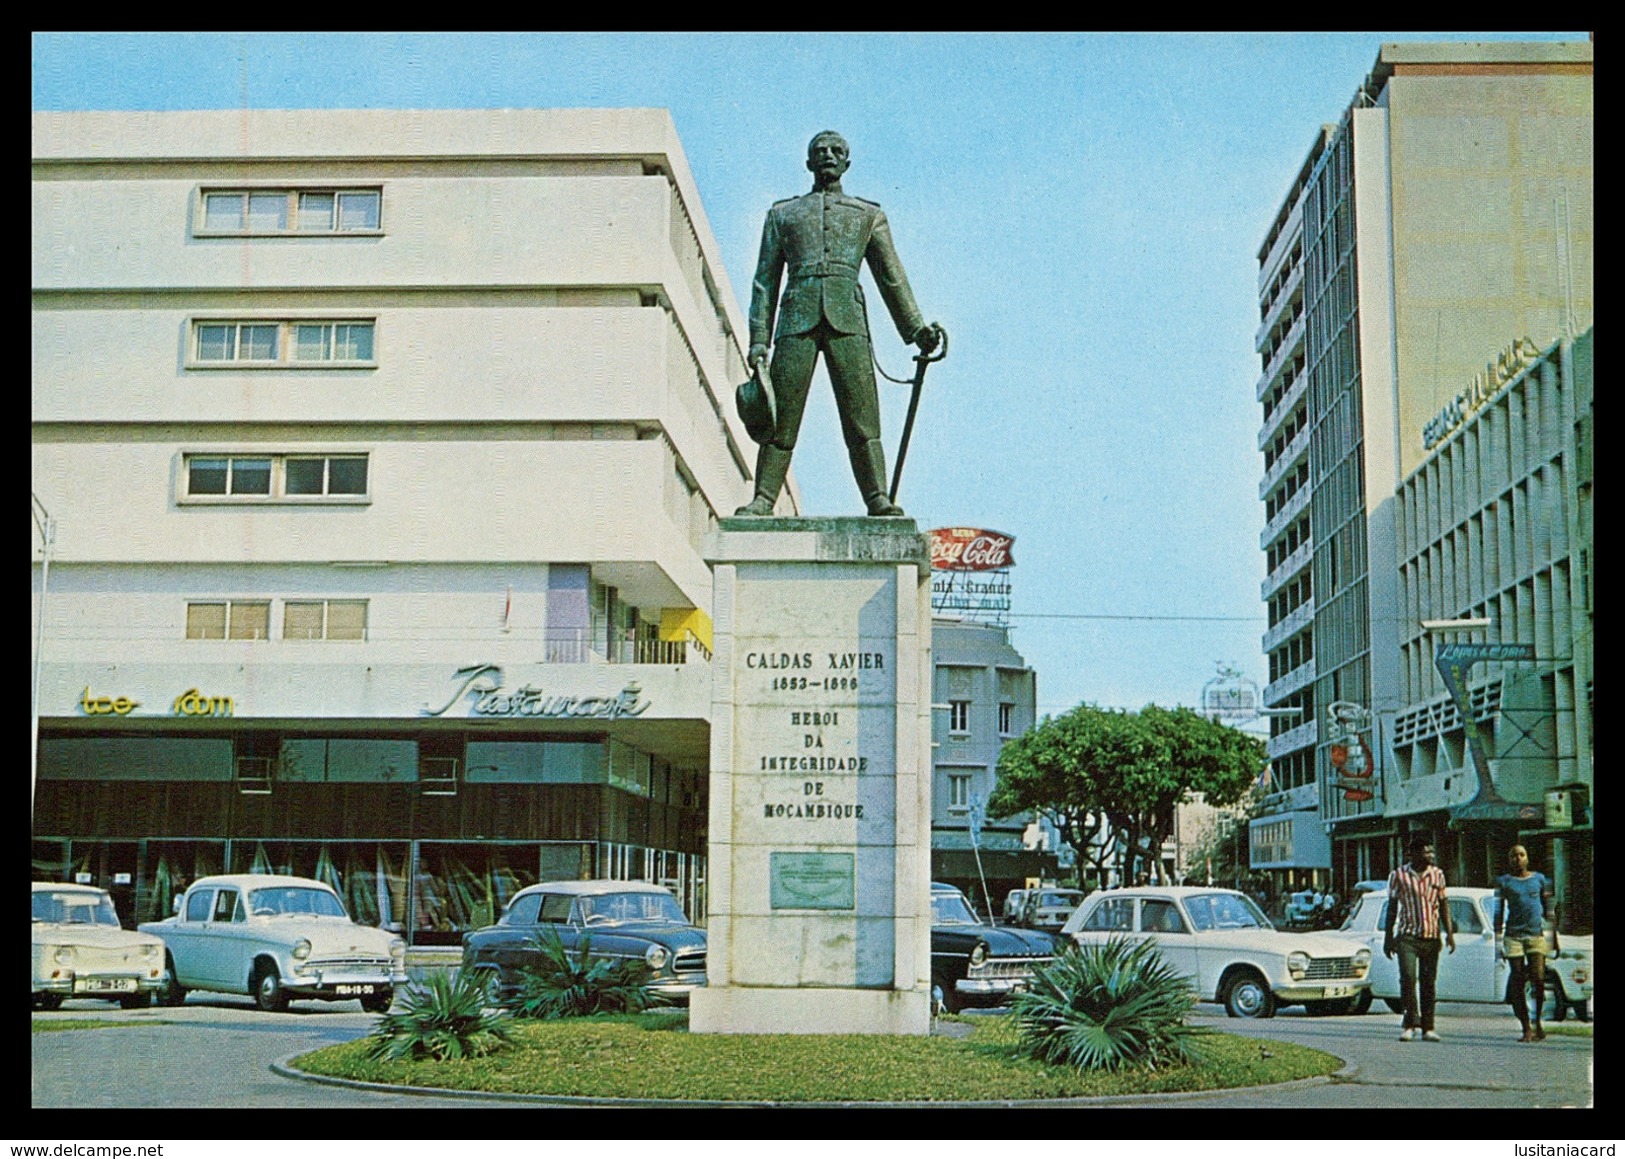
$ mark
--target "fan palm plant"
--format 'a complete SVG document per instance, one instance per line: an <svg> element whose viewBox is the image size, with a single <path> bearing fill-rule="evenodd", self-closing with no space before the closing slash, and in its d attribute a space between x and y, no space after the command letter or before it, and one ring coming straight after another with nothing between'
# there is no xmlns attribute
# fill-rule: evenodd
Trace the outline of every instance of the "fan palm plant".
<svg viewBox="0 0 1625 1159"><path fill-rule="evenodd" d="M474 978L460 975L454 980L442 972L435 972L422 983L414 983L397 996L394 1009L381 1017L371 1033L370 1056L379 1059L434 1059L442 1061L486 1056L506 1046L512 1039L504 1014L487 1008L485 990Z"/></svg>
<svg viewBox="0 0 1625 1159"><path fill-rule="evenodd" d="M551 1019L606 1013L639 1013L660 1002L662 998L647 986L654 972L643 958L592 957L589 937L583 937L574 951L567 949L554 931L548 930L528 942L532 953L520 969L517 990L506 1006L515 1017Z"/></svg>
<svg viewBox="0 0 1625 1159"><path fill-rule="evenodd" d="M1195 1038L1205 1031L1184 1023L1196 999L1187 979L1167 964L1153 942L1115 938L1100 946L1063 948L1048 967L1037 969L1030 991L1015 996L1012 1006L1024 1052L1043 1061L1088 1070L1153 1069L1193 1061L1197 1055Z"/></svg>

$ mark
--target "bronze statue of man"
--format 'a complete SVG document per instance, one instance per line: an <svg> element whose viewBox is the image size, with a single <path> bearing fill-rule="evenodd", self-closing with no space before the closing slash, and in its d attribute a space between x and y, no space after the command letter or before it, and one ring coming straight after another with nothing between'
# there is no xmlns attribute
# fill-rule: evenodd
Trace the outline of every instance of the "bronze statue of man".
<svg viewBox="0 0 1625 1159"><path fill-rule="evenodd" d="M864 297L858 280L860 263L866 261L901 337L927 355L936 347L938 331L924 321L893 245L887 219L878 204L846 195L839 181L850 164L849 146L838 133L825 131L810 141L806 165L815 180L810 194L776 202L768 211L752 288L749 363L753 370L767 360L770 335L774 344L769 370L776 398L776 420L771 438L759 448L754 499L735 514L770 516L789 467L818 353L823 353L854 475L870 516L901 516L904 511L888 498L879 408ZM787 274L783 295L779 298L780 280Z"/></svg>

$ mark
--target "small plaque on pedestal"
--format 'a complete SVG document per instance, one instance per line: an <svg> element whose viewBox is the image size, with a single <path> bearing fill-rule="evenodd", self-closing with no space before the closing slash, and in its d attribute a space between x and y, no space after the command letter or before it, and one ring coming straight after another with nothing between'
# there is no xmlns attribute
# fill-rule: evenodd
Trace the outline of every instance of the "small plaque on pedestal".
<svg viewBox="0 0 1625 1159"><path fill-rule="evenodd" d="M775 852L770 855L771 883L771 906L774 910L789 909L852 910L854 906L854 856L849 853L789 853Z"/></svg>

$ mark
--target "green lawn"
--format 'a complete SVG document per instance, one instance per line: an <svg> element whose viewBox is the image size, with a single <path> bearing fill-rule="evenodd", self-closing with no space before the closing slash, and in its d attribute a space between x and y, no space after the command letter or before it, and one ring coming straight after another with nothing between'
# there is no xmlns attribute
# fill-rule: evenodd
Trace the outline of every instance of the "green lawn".
<svg viewBox="0 0 1625 1159"><path fill-rule="evenodd" d="M1544 1028L1547 1036L1593 1037L1593 1025L1589 1023L1572 1023L1566 1022L1561 1024L1553 1023L1546 1023Z"/></svg>
<svg viewBox="0 0 1625 1159"><path fill-rule="evenodd" d="M33 1019L32 1028L34 1033L111 1028L123 1028L158 1025L163 1024L162 1020L120 1021L89 1018L85 1019Z"/></svg>
<svg viewBox="0 0 1625 1159"><path fill-rule="evenodd" d="M1203 1062L1151 1073L1083 1074L1017 1057L1015 1023L1005 1016L961 1019L972 1027L969 1037L741 1035L690 1035L685 1011L651 1014L513 1024L515 1045L488 1058L450 1062L377 1062L367 1059L365 1039L318 1050L295 1059L293 1066L312 1073L365 1081L467 1090L580 1096L788 1102L994 1100L1182 1092L1275 1083L1336 1072L1343 1063L1332 1055L1297 1045L1215 1033L1202 1036Z"/></svg>

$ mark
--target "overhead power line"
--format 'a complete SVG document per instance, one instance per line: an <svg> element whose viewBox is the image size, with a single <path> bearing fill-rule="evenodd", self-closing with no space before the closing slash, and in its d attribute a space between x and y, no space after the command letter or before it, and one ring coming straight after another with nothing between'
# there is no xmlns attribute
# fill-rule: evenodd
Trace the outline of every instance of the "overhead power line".
<svg viewBox="0 0 1625 1159"><path fill-rule="evenodd" d="M1202 616L1168 615L1072 614L1011 613L1008 618L1015 619L1105 620L1122 621L1197 621L1220 622L1266 622L1265 616Z"/></svg>

